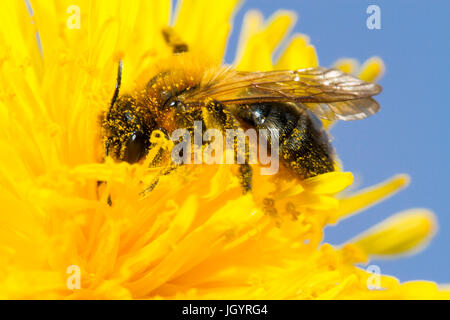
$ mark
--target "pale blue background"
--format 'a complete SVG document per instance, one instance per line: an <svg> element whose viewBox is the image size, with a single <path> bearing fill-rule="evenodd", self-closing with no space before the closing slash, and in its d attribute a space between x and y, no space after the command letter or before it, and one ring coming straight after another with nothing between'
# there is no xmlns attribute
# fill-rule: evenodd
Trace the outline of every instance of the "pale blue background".
<svg viewBox="0 0 450 320"><path fill-rule="evenodd" d="M450 1L440 1L369 1L357 0L337 1L285 0L247 0L237 14L225 61L230 64L234 58L238 34L245 10L259 8L267 17L278 9L290 9L298 12L299 20L293 31L308 34L316 47L321 65L330 67L336 59L343 57L353 57L363 61L373 55L382 56L388 70L380 83L385 89L378 99L382 107L381 113L363 121L339 123L332 131L335 146L346 170L354 172L360 187L373 185L397 173L409 173L413 179L409 188L380 204L333 227L327 228L325 240L338 245L394 213L413 207L425 207L435 211L441 228L430 246L424 251L416 255L395 260L376 260L371 262L380 266L383 273L394 275L403 281L418 279L427 279L442 283L450 283L449 265L450 261L450 214L449 210L450 158L450 131L449 127L450 105L449 67L450 49ZM366 9L372 3L381 7L381 30L369 30L366 26Z"/></svg>

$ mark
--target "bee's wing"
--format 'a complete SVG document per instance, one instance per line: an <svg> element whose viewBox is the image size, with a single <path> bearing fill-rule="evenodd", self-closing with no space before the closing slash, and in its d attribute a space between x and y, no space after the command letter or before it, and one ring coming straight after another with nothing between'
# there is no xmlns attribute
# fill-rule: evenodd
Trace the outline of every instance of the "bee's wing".
<svg viewBox="0 0 450 320"><path fill-rule="evenodd" d="M205 79L198 89L187 92L181 97L186 104L198 104L202 101L213 100L225 105L234 104L250 104L258 102L288 102L297 103L307 107L320 117L330 120L350 120L361 119L376 113L379 109L378 103L371 97L381 92L381 87L373 83L368 83L338 70L319 67L290 71L242 72L231 69L225 69Z"/></svg>

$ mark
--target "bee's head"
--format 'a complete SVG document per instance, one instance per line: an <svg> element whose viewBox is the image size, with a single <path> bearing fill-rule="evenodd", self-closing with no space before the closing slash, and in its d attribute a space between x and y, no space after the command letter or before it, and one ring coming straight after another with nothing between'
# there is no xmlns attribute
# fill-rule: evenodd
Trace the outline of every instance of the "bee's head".
<svg viewBox="0 0 450 320"><path fill-rule="evenodd" d="M105 150L105 155L120 161L125 161L129 163L135 163L145 157L150 146L150 138L151 132L156 128L156 122L147 109L137 106L136 101L130 96L125 95L119 98L109 109L103 122Z"/></svg>

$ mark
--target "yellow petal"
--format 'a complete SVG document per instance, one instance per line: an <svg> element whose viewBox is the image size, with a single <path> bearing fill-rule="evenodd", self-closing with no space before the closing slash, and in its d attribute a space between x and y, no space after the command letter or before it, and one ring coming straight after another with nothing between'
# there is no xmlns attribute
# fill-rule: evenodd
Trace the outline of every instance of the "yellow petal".
<svg viewBox="0 0 450 320"><path fill-rule="evenodd" d="M219 1L195 0L184 0L179 2L177 10L178 14L176 20L175 29L182 39L186 41L191 50L217 63L222 61L229 32L231 28L231 18L240 0Z"/></svg>
<svg viewBox="0 0 450 320"><path fill-rule="evenodd" d="M314 46L309 44L309 38L306 36L301 34L297 34L293 36L293 37L288 46L284 51L278 61L276 65L276 69L284 69L291 70L307 68L314 67L318 66L318 58Z"/></svg>
<svg viewBox="0 0 450 320"><path fill-rule="evenodd" d="M235 62L234 64L237 65L242 58L244 52L247 46L248 40L249 42L250 37L254 36L260 30L264 20L264 18L261 12L257 10L249 10L244 16L236 53Z"/></svg>
<svg viewBox="0 0 450 320"><path fill-rule="evenodd" d="M295 23L297 19L296 14L290 11L280 10L272 15L267 25L262 33L267 41L269 46L269 50L274 51L291 28Z"/></svg>
<svg viewBox="0 0 450 320"><path fill-rule="evenodd" d="M323 174L304 180L303 183L304 188L309 192L313 193L328 194L333 194L341 191L353 183L353 174L350 172L338 172L336 171Z"/></svg>
<svg viewBox="0 0 450 320"><path fill-rule="evenodd" d="M434 216L430 211L423 209L412 209L395 215L389 218L358 236L350 242L359 247L365 252L370 255L383 256L389 256L409 253L422 247L428 242L435 233L437 224Z"/></svg>
<svg viewBox="0 0 450 320"><path fill-rule="evenodd" d="M349 74L352 74L358 69L359 65L358 61L356 59L344 58L345 59L340 59L336 61L333 67L342 71Z"/></svg>
<svg viewBox="0 0 450 320"><path fill-rule="evenodd" d="M317 300L327 300L334 299L344 290L348 287L357 282L357 278L356 275L350 275L349 277L345 279L340 283L336 284L333 288L322 294L318 296Z"/></svg>
<svg viewBox="0 0 450 320"><path fill-rule="evenodd" d="M259 70L264 71L272 69L272 56L273 52L282 40L296 20L296 16L292 12L286 11L278 11L270 18L268 23L255 33L254 28L260 24L260 15L256 12L246 15L244 23L244 27L251 28L247 32L244 37L248 38L245 47L239 50L243 53L237 57L235 62L237 70L255 71ZM243 40L239 41L242 45Z"/></svg>
<svg viewBox="0 0 450 320"><path fill-rule="evenodd" d="M358 77L365 81L369 82L373 82L377 80L384 74L385 68L383 61L378 57L373 57L371 58L370 58L362 65L360 73Z"/></svg>
<svg viewBox="0 0 450 320"><path fill-rule="evenodd" d="M403 298L406 299L416 299L426 300L430 299L435 300L442 300L440 299L449 300L450 298L450 293L449 288L444 286L440 289L434 282L426 281L410 281L402 284L399 289Z"/></svg>
<svg viewBox="0 0 450 320"><path fill-rule="evenodd" d="M360 191L354 194L341 199L339 209L334 214L337 220L349 217L360 212L362 210L374 205L387 197L392 195L408 185L410 180L409 176L403 174L399 174L381 184Z"/></svg>

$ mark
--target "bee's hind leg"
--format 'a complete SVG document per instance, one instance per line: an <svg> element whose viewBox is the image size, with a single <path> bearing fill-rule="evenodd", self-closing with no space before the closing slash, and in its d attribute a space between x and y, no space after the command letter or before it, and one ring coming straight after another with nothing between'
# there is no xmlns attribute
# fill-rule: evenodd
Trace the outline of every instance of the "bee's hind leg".
<svg viewBox="0 0 450 320"><path fill-rule="evenodd" d="M242 189L242 193L246 194L252 190L252 168L249 163L249 153L250 148L247 142L244 142L244 145L238 143L238 141L234 141L234 160L238 162L239 163L239 173L238 174L240 181ZM207 118L211 121L210 127L217 127L221 128L221 131L224 132L229 129L231 130L235 130L239 129L239 123L231 113L227 110L218 102L214 102L207 106L206 110ZM238 152L244 152L244 157L245 161L239 162L238 161Z"/></svg>
<svg viewBox="0 0 450 320"><path fill-rule="evenodd" d="M242 189L242 192L244 195L252 191L252 185L253 171L251 165L249 164L250 160L250 147L249 143L244 137L244 142L235 142L235 159L239 165L239 172L238 177L239 177ZM244 160L243 164L239 159L238 153L240 153L243 152Z"/></svg>
<svg viewBox="0 0 450 320"><path fill-rule="evenodd" d="M252 190L252 179L253 171L252 173L252 168L247 162L239 165L239 176L243 194L246 194Z"/></svg>

